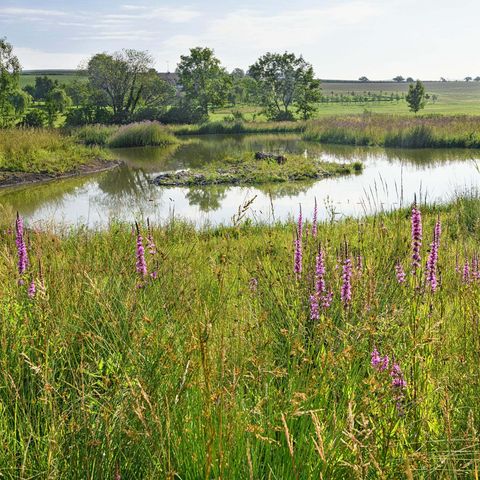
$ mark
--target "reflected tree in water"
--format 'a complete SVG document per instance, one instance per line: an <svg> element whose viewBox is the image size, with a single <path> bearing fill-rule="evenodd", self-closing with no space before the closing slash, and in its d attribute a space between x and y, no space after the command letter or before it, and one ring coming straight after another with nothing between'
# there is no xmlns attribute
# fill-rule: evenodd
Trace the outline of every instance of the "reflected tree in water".
<svg viewBox="0 0 480 480"><path fill-rule="evenodd" d="M206 212L219 209L221 205L221 201L225 199L226 195L227 187L207 187L203 188L190 188L186 196L188 200L190 205L197 205L201 211Z"/></svg>

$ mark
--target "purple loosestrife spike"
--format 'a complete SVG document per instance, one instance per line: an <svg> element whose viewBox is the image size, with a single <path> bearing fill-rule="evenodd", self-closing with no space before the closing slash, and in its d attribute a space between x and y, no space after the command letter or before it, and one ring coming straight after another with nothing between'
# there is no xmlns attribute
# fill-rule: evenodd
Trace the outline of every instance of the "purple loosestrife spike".
<svg viewBox="0 0 480 480"><path fill-rule="evenodd" d="M18 271L20 275L24 274L27 268L28 264L28 258L26 246L24 239L24 225L22 217L17 213L16 224L16 242L18 258ZM23 285L23 281L21 279L19 283Z"/></svg>
<svg viewBox="0 0 480 480"><path fill-rule="evenodd" d="M345 307L350 303L352 294L351 289L351 283L352 269L351 260L348 256L343 263L342 275L341 298L342 302Z"/></svg>
<svg viewBox="0 0 480 480"><path fill-rule="evenodd" d="M467 259L464 264L462 276L463 282L467 284L470 283L470 267L468 259Z"/></svg>
<svg viewBox="0 0 480 480"><path fill-rule="evenodd" d="M140 233L140 231L137 224L137 229L136 252L136 269L141 278L147 277L147 268L145 258L145 253L143 245L143 239Z"/></svg>
<svg viewBox="0 0 480 480"><path fill-rule="evenodd" d="M326 290L325 279L324 280L325 272L325 257L324 252L321 248L316 257L315 283L315 294L319 297Z"/></svg>
<svg viewBox="0 0 480 480"><path fill-rule="evenodd" d="M328 293L324 293L322 296L322 307L324 310L328 309L331 305L333 298L333 291L329 291Z"/></svg>
<svg viewBox="0 0 480 480"><path fill-rule="evenodd" d="M312 230L312 237L315 238L317 237L318 229L317 218L318 214L318 210L316 196L314 199L314 209L313 213Z"/></svg>
<svg viewBox="0 0 480 480"><path fill-rule="evenodd" d="M416 208L415 204L412 209L411 218L411 230L412 252L412 266L414 274L419 266L420 268L421 260L420 251L422 243L422 223L421 214L420 210Z"/></svg>
<svg viewBox="0 0 480 480"><path fill-rule="evenodd" d="M394 363L391 370L390 375L392 379L392 387L396 389L404 390L407 386L407 382L404 378L403 373L400 367L397 363Z"/></svg>
<svg viewBox="0 0 480 480"><path fill-rule="evenodd" d="M436 291L438 284L437 275L438 251L440 239L441 229L440 221L438 220L435 226L434 238L431 244L427 264L426 274L427 278L427 282L430 286L433 293Z"/></svg>
<svg viewBox="0 0 480 480"><path fill-rule="evenodd" d="M302 252L302 243L303 223L301 205L300 210L298 222L297 237L295 241L294 265L294 272L298 278L301 276L302 270L303 253Z"/></svg>
<svg viewBox="0 0 480 480"><path fill-rule="evenodd" d="M396 277L399 284L404 284L406 279L406 275L404 270L403 267L399 261L395 266Z"/></svg>
<svg viewBox="0 0 480 480"><path fill-rule="evenodd" d="M157 252L156 246L153 237L152 231L149 220L147 217L147 228L148 232L147 239L147 248L149 252L151 255L155 255Z"/></svg>
<svg viewBox="0 0 480 480"><path fill-rule="evenodd" d="M388 369L389 362L389 358L388 355L382 357L376 348L375 347L371 354L371 364L376 370L380 371L384 371Z"/></svg>
<svg viewBox="0 0 480 480"><path fill-rule="evenodd" d="M34 298L36 295L36 287L34 279L32 279L29 286L28 291L28 297L30 298Z"/></svg>
<svg viewBox="0 0 480 480"><path fill-rule="evenodd" d="M319 300L317 296L318 295L311 295L310 298L310 319L313 320L319 320L320 316L319 307Z"/></svg>

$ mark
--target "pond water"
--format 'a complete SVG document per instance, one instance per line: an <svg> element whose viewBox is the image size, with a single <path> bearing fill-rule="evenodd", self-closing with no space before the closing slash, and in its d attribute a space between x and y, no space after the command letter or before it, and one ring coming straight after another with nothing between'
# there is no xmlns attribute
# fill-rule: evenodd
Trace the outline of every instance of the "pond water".
<svg viewBox="0 0 480 480"><path fill-rule="evenodd" d="M113 220L130 221L148 218L155 222L164 222L173 216L193 221L198 225L211 224L229 224L241 205L255 197L247 215L254 220L267 222L287 219L297 214L300 203L306 215L311 215L316 197L319 207L319 217L324 218L361 215L397 208L411 203L415 194L428 202L447 201L456 192L475 187L480 179L476 161L480 158L480 152L464 150L404 150L331 146L302 141L298 135L253 135L231 136L216 135L184 139L180 144L166 149L152 147L114 150L116 157L124 161L125 165L112 171L35 186L0 191L0 202L4 211L13 213L18 210L30 224L51 222L101 227ZM198 167L220 156L237 152L259 150L272 152L306 154L326 161L349 162L360 160L366 167L362 174L306 182L242 187L238 186L219 186L183 188L155 186L148 181L158 173L173 170Z"/></svg>

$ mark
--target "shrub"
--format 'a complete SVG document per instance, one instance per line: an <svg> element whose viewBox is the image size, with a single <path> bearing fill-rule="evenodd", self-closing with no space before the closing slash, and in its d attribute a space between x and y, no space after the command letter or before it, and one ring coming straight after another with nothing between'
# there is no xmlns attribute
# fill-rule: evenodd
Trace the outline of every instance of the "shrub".
<svg viewBox="0 0 480 480"><path fill-rule="evenodd" d="M44 126L47 120L46 115L42 110L35 108L28 112L24 118L22 124L27 127L40 128Z"/></svg>
<svg viewBox="0 0 480 480"><path fill-rule="evenodd" d="M97 124L98 125L87 125L77 129L73 131L72 135L76 141L82 143L86 145L98 145L103 146L107 144L109 139L112 135L112 134L118 130L118 127L114 126L101 125Z"/></svg>
<svg viewBox="0 0 480 480"><path fill-rule="evenodd" d="M171 108L160 117L160 122L167 124L197 124L202 123L208 120L208 117L198 108L186 102L182 102L177 106Z"/></svg>

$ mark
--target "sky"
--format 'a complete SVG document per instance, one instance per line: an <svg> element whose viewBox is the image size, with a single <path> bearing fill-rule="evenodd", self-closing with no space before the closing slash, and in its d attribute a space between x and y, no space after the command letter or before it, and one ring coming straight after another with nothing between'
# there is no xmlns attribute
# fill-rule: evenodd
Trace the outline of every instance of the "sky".
<svg viewBox="0 0 480 480"><path fill-rule="evenodd" d="M68 1L0 0L0 37L6 36L25 69L76 68L93 54L131 48L149 51L155 60L155 67L161 71L174 71L180 56L196 45L212 47L228 71L236 67L247 69L261 55L268 51L301 53L313 66L318 77L325 79L356 79L364 75L371 79L390 79L397 75L409 76L425 80L454 79L480 75L480 55L478 51L478 21L480 14L480 0L374 0L171 0L84 0Z"/></svg>

